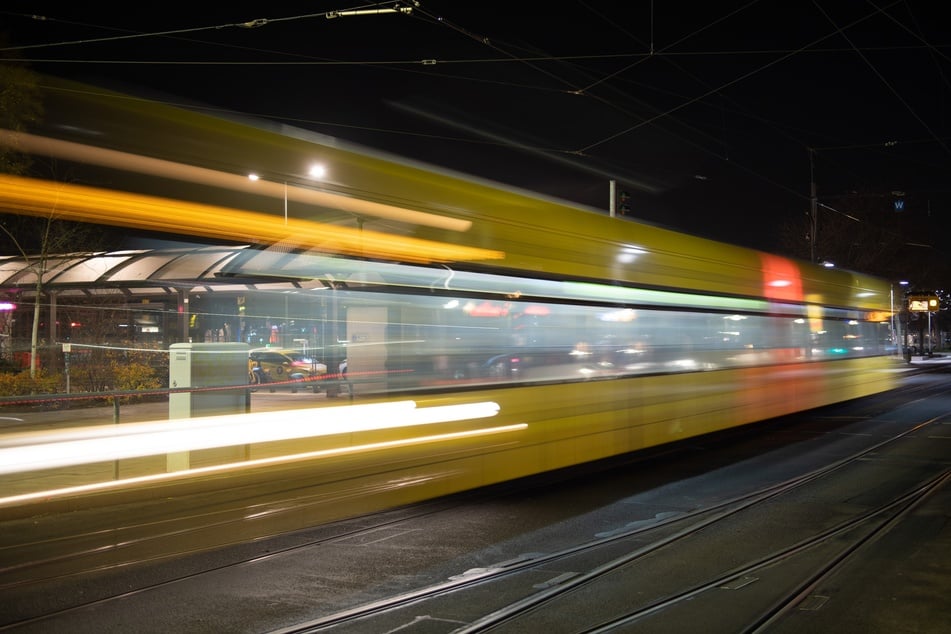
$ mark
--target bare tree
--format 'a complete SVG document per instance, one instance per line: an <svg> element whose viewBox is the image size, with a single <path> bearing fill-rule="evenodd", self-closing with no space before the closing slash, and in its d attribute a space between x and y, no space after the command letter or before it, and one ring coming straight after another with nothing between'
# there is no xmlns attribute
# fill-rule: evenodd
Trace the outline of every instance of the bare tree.
<svg viewBox="0 0 951 634"><path fill-rule="evenodd" d="M0 127L16 132L25 130L40 120L43 110L38 85L38 76L26 67L11 54L7 54L0 61ZM14 146L0 145L0 171L13 174L23 174L30 168L31 160L29 155L21 152ZM6 49L7 36L4 34L0 36L0 48ZM35 379L35 365L31 363L31 374Z"/></svg>
<svg viewBox="0 0 951 634"><path fill-rule="evenodd" d="M42 299L44 295L44 284L52 265L59 261L61 255L82 256L100 248L107 242L109 232L93 225L59 219L54 201L46 213L35 216L24 216L12 213L6 214L0 208L0 245L5 253L15 252L25 259L27 269L36 276L33 285L35 297L30 347L30 377L36 379L38 365ZM40 121L44 112L39 85L39 76L14 57L9 56L0 59L0 128L15 132L25 131ZM13 174L22 174L35 170L35 162L29 154L19 151L15 145L0 144L0 171ZM57 167L53 162L49 167L56 180L69 180L56 177ZM0 49L8 48L2 44L6 38L0 34Z"/></svg>
<svg viewBox="0 0 951 634"><path fill-rule="evenodd" d="M908 264L909 229L903 219L894 212L890 195L873 192L854 192L850 194L829 199L818 206L815 220L807 211L800 220L787 223L780 231L780 248L791 256L808 260L814 256L817 262L830 261L837 267L892 278Z"/></svg>
<svg viewBox="0 0 951 634"><path fill-rule="evenodd" d="M90 249L90 240L99 241L91 226L59 220L54 207L43 217L26 217L10 214L0 214L0 239L0 243L5 249L14 250L25 259L31 272L35 274L34 290L36 295L31 336L30 374L35 379L37 369L40 315L45 277L49 270L51 254L75 252L80 244L83 250ZM41 120L44 111L38 76L11 53L0 59L0 127L14 132L26 131ZM12 145L0 144L0 171L12 174L25 174L33 165L32 157ZM7 49L5 35L0 35L0 48Z"/></svg>
<svg viewBox="0 0 951 634"><path fill-rule="evenodd" d="M30 347L30 375L35 378L38 365L42 300L45 289L45 282L52 265L59 262L62 256L76 257L91 254L90 246L100 243L101 237L92 226L58 219L55 208L51 208L46 217L29 217L10 215L0 217L0 230L26 263L26 267L35 277L33 288L35 295ZM29 236L29 242L24 242L19 236Z"/></svg>

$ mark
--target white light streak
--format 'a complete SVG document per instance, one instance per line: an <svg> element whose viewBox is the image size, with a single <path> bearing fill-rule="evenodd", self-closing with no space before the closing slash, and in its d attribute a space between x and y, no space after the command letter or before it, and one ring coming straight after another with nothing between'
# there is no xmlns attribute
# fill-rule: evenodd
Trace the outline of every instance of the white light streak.
<svg viewBox="0 0 951 634"><path fill-rule="evenodd" d="M164 482L245 469L292 462L317 459L424 444L522 431L528 427L524 422L515 424L424 436L418 436L400 440L363 444L295 454L182 470L64 488L40 491L8 497L0 497L0 507L14 505L31 501L140 485L148 483Z"/></svg>
<svg viewBox="0 0 951 634"><path fill-rule="evenodd" d="M392 403L306 409L263 413L253 415L241 414L108 426L87 427L56 432L33 432L5 437L0 445L0 475L43 469L219 447L422 425L495 416L499 410L498 404L490 402L417 408L415 401L401 401Z"/></svg>

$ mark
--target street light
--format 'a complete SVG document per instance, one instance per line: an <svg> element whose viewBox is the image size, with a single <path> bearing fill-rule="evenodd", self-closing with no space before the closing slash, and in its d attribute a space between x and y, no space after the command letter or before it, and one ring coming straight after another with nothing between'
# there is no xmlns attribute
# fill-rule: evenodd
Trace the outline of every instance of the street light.
<svg viewBox="0 0 951 634"><path fill-rule="evenodd" d="M326 174L326 169L323 164L316 163L311 165L308 171L308 176L313 179L318 180L322 179ZM284 224L288 224L288 183L286 179L282 180L283 188L283 206ZM255 173L248 173L249 180L256 181L260 180L260 176Z"/></svg>
<svg viewBox="0 0 951 634"><path fill-rule="evenodd" d="M897 321L896 316L894 292L894 282L890 286L890 307L892 336L896 345L896 354L900 356L904 356L905 343L902 335L901 326L901 320L900 315L905 303L904 299L905 293L903 289L901 296L901 302ZM910 284L906 279L898 281L899 286L906 287Z"/></svg>

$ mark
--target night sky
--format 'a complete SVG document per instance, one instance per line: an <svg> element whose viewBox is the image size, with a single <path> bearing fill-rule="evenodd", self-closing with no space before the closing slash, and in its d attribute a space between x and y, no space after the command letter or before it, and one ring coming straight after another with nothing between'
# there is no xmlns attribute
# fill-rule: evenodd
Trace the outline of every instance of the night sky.
<svg viewBox="0 0 951 634"><path fill-rule="evenodd" d="M668 2L582 0L547 2L434 0L357 5L323 2L224 3L214 8L172 3L115 11L82 3L4 3L0 25L21 57L38 71L178 103L204 106L288 123L369 147L606 210L611 179L631 195L631 215L655 224L754 248L777 250L783 224L803 224L810 207L810 182L815 182L819 202L834 208L847 192L904 193L907 216L922 224L920 239L947 243L951 235L948 32L941 3L840 1ZM411 12L327 17L324 12L409 7Z"/></svg>

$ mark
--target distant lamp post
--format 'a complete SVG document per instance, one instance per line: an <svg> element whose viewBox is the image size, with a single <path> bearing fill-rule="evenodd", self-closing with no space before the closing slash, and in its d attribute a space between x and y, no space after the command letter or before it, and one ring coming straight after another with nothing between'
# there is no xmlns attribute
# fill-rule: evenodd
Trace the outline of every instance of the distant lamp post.
<svg viewBox="0 0 951 634"><path fill-rule="evenodd" d="M311 179L318 180L323 179L326 175L327 171L324 165L319 163L313 163L308 170L308 175ZM286 179L281 181L283 185L283 208L284 224L288 224L288 182ZM260 176L256 173L248 173L249 180L254 181L260 180Z"/></svg>
<svg viewBox="0 0 951 634"><path fill-rule="evenodd" d="M890 285L890 304L891 326L893 341L896 347L896 354L899 356L904 356L905 343L902 335L901 314L903 312L905 291L901 290L901 302L897 311L896 310L894 291L894 283ZM907 287L910 283L906 280L901 280L897 282L901 287Z"/></svg>

